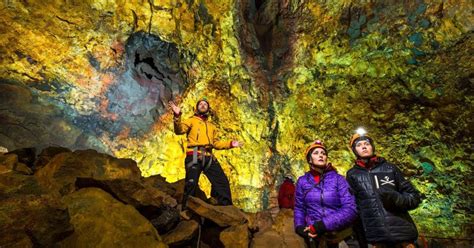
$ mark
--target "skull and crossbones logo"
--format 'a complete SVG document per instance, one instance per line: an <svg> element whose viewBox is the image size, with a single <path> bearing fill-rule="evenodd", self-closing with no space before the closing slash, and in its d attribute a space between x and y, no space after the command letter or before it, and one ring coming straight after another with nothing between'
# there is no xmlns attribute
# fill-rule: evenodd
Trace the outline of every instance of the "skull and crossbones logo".
<svg viewBox="0 0 474 248"><path fill-rule="evenodd" d="M395 186L394 181L395 180L389 180L391 179L387 176L385 176L383 180L382 178L380 181L382 186L383 185L390 184L390 185Z"/></svg>

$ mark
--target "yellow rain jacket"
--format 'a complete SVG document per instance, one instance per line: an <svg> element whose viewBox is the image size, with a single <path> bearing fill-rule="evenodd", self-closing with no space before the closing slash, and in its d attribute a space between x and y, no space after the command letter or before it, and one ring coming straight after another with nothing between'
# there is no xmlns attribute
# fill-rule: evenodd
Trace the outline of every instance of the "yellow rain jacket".
<svg viewBox="0 0 474 248"><path fill-rule="evenodd" d="M215 149L219 150L224 149L228 149L232 148L232 141L221 141L217 139L217 129L215 125L208 121L198 116L194 116L181 122L181 115L174 118L174 130L175 134L187 134L188 146L187 152L192 152L194 147L205 147L210 150Z"/></svg>

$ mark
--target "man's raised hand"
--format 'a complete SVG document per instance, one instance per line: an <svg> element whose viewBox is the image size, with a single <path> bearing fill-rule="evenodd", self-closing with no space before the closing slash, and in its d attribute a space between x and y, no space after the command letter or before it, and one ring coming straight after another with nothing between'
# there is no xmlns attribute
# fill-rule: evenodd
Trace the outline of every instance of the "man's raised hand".
<svg viewBox="0 0 474 248"><path fill-rule="evenodd" d="M240 141L234 141L236 140L232 141L232 147L236 148L237 147L241 147L245 144L244 143Z"/></svg>
<svg viewBox="0 0 474 248"><path fill-rule="evenodd" d="M180 107L177 106L173 101L169 101L169 105L175 115L179 115L181 111Z"/></svg>

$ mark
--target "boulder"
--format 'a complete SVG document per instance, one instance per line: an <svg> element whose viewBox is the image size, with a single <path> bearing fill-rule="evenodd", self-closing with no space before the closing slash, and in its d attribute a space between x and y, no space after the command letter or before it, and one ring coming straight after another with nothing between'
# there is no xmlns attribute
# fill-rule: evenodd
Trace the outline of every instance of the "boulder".
<svg viewBox="0 0 474 248"><path fill-rule="evenodd" d="M283 240L284 243L289 247L303 247L305 244L304 239L299 236L299 235L295 233L294 228L294 211L291 209L281 209L275 219L273 224L272 229L278 233Z"/></svg>
<svg viewBox="0 0 474 248"><path fill-rule="evenodd" d="M272 213L268 210L267 210L255 213L245 213L248 217L249 222L248 227L249 225L249 230L253 232L262 232L266 230L271 229L273 222Z"/></svg>
<svg viewBox="0 0 474 248"><path fill-rule="evenodd" d="M21 248L32 248L35 246L34 245L29 236L24 232L11 233L11 232L0 233L0 247L5 247L12 248L16 247Z"/></svg>
<svg viewBox="0 0 474 248"><path fill-rule="evenodd" d="M225 227L242 224L247 222L248 217L240 210L234 206L216 206L208 204L202 200L198 198L194 197L189 197L187 203L187 207L194 212L199 215L212 221L221 227Z"/></svg>
<svg viewBox="0 0 474 248"><path fill-rule="evenodd" d="M25 164L18 161L18 157L17 155L12 153L13 154L0 154L0 174L3 173L14 171L27 175L32 175L33 173L32 169L31 169L26 165Z"/></svg>
<svg viewBox="0 0 474 248"><path fill-rule="evenodd" d="M151 224L133 206L124 204L115 199L103 190L96 188L84 188L63 197L63 199L68 208L69 213L71 217L71 222L74 227L74 233L58 244L61 247L164 247L168 247L162 242L161 238Z"/></svg>
<svg viewBox="0 0 474 248"><path fill-rule="evenodd" d="M285 244L283 239L279 233L273 230L270 229L265 231L256 233L253 238L250 245L250 248L268 248L266 247L277 248L298 247L306 247L304 246L288 246Z"/></svg>
<svg viewBox="0 0 474 248"><path fill-rule="evenodd" d="M14 171L11 171L0 174L0 200L6 199L8 198L19 197L23 195L41 195L49 193L43 188L42 188L34 176L24 175Z"/></svg>
<svg viewBox="0 0 474 248"><path fill-rule="evenodd" d="M274 220L274 223L271 227L271 229L268 228L256 233L251 243L251 247L270 247L274 248L279 247L305 247L304 239L297 235L294 230L293 213L294 213L292 209L281 209L276 216Z"/></svg>
<svg viewBox="0 0 474 248"><path fill-rule="evenodd" d="M175 208L177 204L176 200L167 194L156 188L144 185L142 182L124 179L102 180L98 180L91 178L77 178L75 185L77 189L89 187L94 187L102 189L121 202L132 205L144 216L152 223L159 233L165 233L169 231L177 225L179 221L179 211Z"/></svg>
<svg viewBox="0 0 474 248"><path fill-rule="evenodd" d="M220 239L226 248L248 248L249 246L249 234L248 225L246 224L242 224L240 225L232 226L224 230L220 233Z"/></svg>
<svg viewBox="0 0 474 248"><path fill-rule="evenodd" d="M10 237L21 237L27 235L35 246L48 247L61 240L73 232L73 228L69 222L69 217L67 209L57 198L50 195L24 195L0 200L0 228L2 231L0 238L0 247L7 246L3 243L9 243ZM21 240L25 240L23 237Z"/></svg>
<svg viewBox="0 0 474 248"><path fill-rule="evenodd" d="M178 224L175 229L174 229L168 233L162 236L165 243L170 246L175 246L177 247L182 246L193 239L198 232L199 230L199 224L194 220L190 220L188 221L183 221Z"/></svg>
<svg viewBox="0 0 474 248"><path fill-rule="evenodd" d="M140 181L141 176L140 171L135 162L130 159L118 159L106 154L102 154L92 150L81 150L73 152L64 152L57 155L46 165L37 171L35 174L41 184L48 189L56 191L63 195L73 192L75 189L75 182L77 177L91 178L99 180L124 179L135 181Z"/></svg>
<svg viewBox="0 0 474 248"><path fill-rule="evenodd" d="M200 242L199 245L200 248L213 248L213 247L203 242Z"/></svg>
<svg viewBox="0 0 474 248"><path fill-rule="evenodd" d="M16 167L13 169L17 172L25 175L31 175L33 174L33 170L29 167L26 165L22 163L17 163Z"/></svg>
<svg viewBox="0 0 474 248"><path fill-rule="evenodd" d="M145 186L153 187L159 189L164 192L168 194L168 195L175 196L177 189L179 188L176 183L173 184L166 181L166 178L165 178L160 175L153 175L155 176L146 177L142 177L142 181ZM179 198L173 197L177 200Z"/></svg>
<svg viewBox="0 0 474 248"><path fill-rule="evenodd" d="M140 181L136 181L125 179L118 179L104 180L89 178L78 177L76 180L75 185L77 189L88 187L95 187L100 188L107 192L117 199L125 203L130 204L137 208L145 206L153 206L159 208L166 206L176 207L177 203L175 199L157 188L144 186Z"/></svg>
<svg viewBox="0 0 474 248"><path fill-rule="evenodd" d="M204 244L210 247L215 248L223 248L225 247L220 238L220 234L227 228L221 227L215 223L207 220L206 219L202 225L201 224L202 228L200 238L200 244Z"/></svg>
<svg viewBox="0 0 474 248"><path fill-rule="evenodd" d="M163 207L158 210L160 211L154 211L148 207L143 207L139 209L140 213L145 216L149 220L159 233L168 233L172 229L179 223L180 219L180 213L178 209L169 207Z"/></svg>
<svg viewBox="0 0 474 248"><path fill-rule="evenodd" d="M57 196L50 194L45 190L40 187L35 177L20 174L12 170L11 172L0 174L0 231L0 247L30 247L34 246L43 247L49 247L72 233L73 227L69 222L70 218L66 207Z"/></svg>
<svg viewBox="0 0 474 248"><path fill-rule="evenodd" d="M0 154L0 174L9 172L13 171L13 170L18 162L18 158L16 154Z"/></svg>
<svg viewBox="0 0 474 248"><path fill-rule="evenodd" d="M185 183L185 179L181 179L171 184L171 187L174 188L175 192L174 195L172 195L176 200L177 198L178 203L181 203L183 198ZM204 191L203 191L198 187L196 188L195 197L196 197L204 201L207 201L207 197Z"/></svg>
<svg viewBox="0 0 474 248"><path fill-rule="evenodd" d="M36 149L34 148L21 148L9 152L5 154L15 154L18 156L18 160L19 162L24 164L31 168L32 168L36 158Z"/></svg>

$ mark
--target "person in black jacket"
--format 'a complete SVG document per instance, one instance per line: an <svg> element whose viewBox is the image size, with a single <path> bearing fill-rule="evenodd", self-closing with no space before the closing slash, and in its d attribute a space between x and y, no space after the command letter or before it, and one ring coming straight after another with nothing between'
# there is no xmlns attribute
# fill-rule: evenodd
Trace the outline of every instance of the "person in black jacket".
<svg viewBox="0 0 474 248"><path fill-rule="evenodd" d="M355 164L347 173L346 178L355 196L365 239L362 243L367 242L375 247L415 247L414 243L418 236L417 229L408 211L417 208L421 201L420 195L410 182L405 179L398 168L384 159L375 155L375 147L372 139L361 129L351 139L350 146L357 158Z"/></svg>

